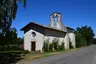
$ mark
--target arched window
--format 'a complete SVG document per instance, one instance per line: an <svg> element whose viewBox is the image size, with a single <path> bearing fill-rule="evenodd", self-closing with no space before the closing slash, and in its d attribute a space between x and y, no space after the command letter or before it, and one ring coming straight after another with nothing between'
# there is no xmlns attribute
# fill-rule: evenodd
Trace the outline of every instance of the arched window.
<svg viewBox="0 0 96 64"><path fill-rule="evenodd" d="M32 36L35 37L36 35L36 33L34 32L32 32Z"/></svg>
<svg viewBox="0 0 96 64"><path fill-rule="evenodd" d="M55 25L58 21L58 16L56 16L58 15L54 16L54 19Z"/></svg>

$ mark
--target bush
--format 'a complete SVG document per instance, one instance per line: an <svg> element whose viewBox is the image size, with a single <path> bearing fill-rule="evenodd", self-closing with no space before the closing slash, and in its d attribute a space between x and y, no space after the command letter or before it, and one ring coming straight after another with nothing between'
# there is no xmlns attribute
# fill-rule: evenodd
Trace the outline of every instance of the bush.
<svg viewBox="0 0 96 64"><path fill-rule="evenodd" d="M59 47L60 50L64 50L65 49L64 46L64 42L62 41L61 45Z"/></svg>
<svg viewBox="0 0 96 64"><path fill-rule="evenodd" d="M64 44L63 40L60 46L59 41L59 39L55 38L56 39L53 39L52 43L49 43L49 39L47 39L44 41L42 50L45 52L55 51L60 50L64 50Z"/></svg>
<svg viewBox="0 0 96 64"><path fill-rule="evenodd" d="M55 39L57 38L53 39L52 44L53 42L53 46L55 50L58 50L59 44L59 39Z"/></svg>
<svg viewBox="0 0 96 64"><path fill-rule="evenodd" d="M53 48L54 48L53 45L54 47L53 43L50 43L49 46L49 51L54 51Z"/></svg>
<svg viewBox="0 0 96 64"><path fill-rule="evenodd" d="M26 54L30 52L28 50L24 50L23 53Z"/></svg>
<svg viewBox="0 0 96 64"><path fill-rule="evenodd" d="M74 48L72 45L72 43L69 39L69 47L70 49Z"/></svg>
<svg viewBox="0 0 96 64"><path fill-rule="evenodd" d="M83 35L79 33L74 34L76 35L76 46L77 48L80 47L88 45L87 44L87 42L85 38L81 36Z"/></svg>
<svg viewBox="0 0 96 64"><path fill-rule="evenodd" d="M43 46L43 50L44 52L48 52L49 50L49 39L48 39L44 41Z"/></svg>

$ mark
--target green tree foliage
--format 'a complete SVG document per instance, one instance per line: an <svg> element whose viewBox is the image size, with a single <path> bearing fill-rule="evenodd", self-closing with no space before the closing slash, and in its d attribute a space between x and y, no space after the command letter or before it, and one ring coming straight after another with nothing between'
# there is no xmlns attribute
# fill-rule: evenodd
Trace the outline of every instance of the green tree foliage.
<svg viewBox="0 0 96 64"><path fill-rule="evenodd" d="M94 35L92 28L89 26L90 27L86 26L82 26L80 29L78 26L77 31L78 32L83 35L81 36L84 37L86 39L87 43L87 45L93 44L92 43Z"/></svg>
<svg viewBox="0 0 96 64"><path fill-rule="evenodd" d="M12 23L12 20L16 18L17 9L18 7L17 3L20 2L24 1L22 2L24 2L24 8L26 5L26 0L4 0L0 0L0 30L4 36L8 30L9 30Z"/></svg>
<svg viewBox="0 0 96 64"><path fill-rule="evenodd" d="M13 29L9 29L6 33L6 35L3 39L1 36L2 41L1 39L1 44L0 45L1 45L5 46L3 45L7 44L5 45L14 44L15 41L16 43L17 36L17 32L15 28L11 28ZM6 42L7 43L5 43L5 42Z"/></svg>
<svg viewBox="0 0 96 64"><path fill-rule="evenodd" d="M96 38L93 38L93 44L96 44Z"/></svg>
<svg viewBox="0 0 96 64"><path fill-rule="evenodd" d="M20 45L24 43L24 38L18 37L16 41L16 44Z"/></svg>
<svg viewBox="0 0 96 64"><path fill-rule="evenodd" d="M87 42L85 38L81 36L83 35L79 33L75 33L76 39L76 47L80 47L88 45L87 44Z"/></svg>
<svg viewBox="0 0 96 64"><path fill-rule="evenodd" d="M79 47L87 45L91 45L93 41L94 34L92 28L89 26L83 26L81 27L82 28L78 27L75 32L76 36L76 46Z"/></svg>
<svg viewBox="0 0 96 64"><path fill-rule="evenodd" d="M8 45L11 44L15 44L15 43L17 39L17 32L15 28L13 28L9 30L6 34L6 42L9 42Z"/></svg>
<svg viewBox="0 0 96 64"><path fill-rule="evenodd" d="M16 17L16 15L18 7L18 3L21 2L19 3L24 2L24 8L26 5L26 0L0 0L0 45L4 45L13 44L13 39L14 41L17 37L16 33L16 29L12 28L11 29L12 22Z"/></svg>
<svg viewBox="0 0 96 64"><path fill-rule="evenodd" d="M1 47L2 45L2 49L5 50L6 47L6 50L9 50L9 47L15 45L16 45L17 37L17 32L15 28L11 28L6 32L6 36L3 36L3 39L1 36L0 45Z"/></svg>

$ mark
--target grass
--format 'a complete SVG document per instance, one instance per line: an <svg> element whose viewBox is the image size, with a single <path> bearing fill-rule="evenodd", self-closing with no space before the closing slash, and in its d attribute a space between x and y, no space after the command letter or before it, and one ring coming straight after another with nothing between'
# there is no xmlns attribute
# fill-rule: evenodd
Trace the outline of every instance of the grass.
<svg viewBox="0 0 96 64"><path fill-rule="evenodd" d="M26 60L30 61L31 60L40 58L45 57L51 56L64 53L65 52L69 52L75 50L79 50L81 48L74 48L76 49L71 49L63 50L52 52L31 52L25 55L23 60L21 61L28 61Z"/></svg>
<svg viewBox="0 0 96 64"><path fill-rule="evenodd" d="M18 52L24 52L20 50L12 50L10 51L0 51L0 53L7 53Z"/></svg>
<svg viewBox="0 0 96 64"><path fill-rule="evenodd" d="M12 50L8 51L0 51L0 64L14 64L20 60L24 59L23 58L23 56L25 52L20 50Z"/></svg>

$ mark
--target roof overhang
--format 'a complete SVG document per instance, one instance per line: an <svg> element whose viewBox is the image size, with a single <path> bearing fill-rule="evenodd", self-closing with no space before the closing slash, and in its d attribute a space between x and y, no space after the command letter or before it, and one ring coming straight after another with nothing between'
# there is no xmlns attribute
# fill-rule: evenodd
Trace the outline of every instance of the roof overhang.
<svg viewBox="0 0 96 64"><path fill-rule="evenodd" d="M54 30L55 31L64 32L64 31L53 28L52 28L45 26L44 26L40 24L38 24L34 22L31 22L19 30L23 31L30 27L30 26L35 25L42 27L46 29ZM65 33L66 33L66 32L65 31Z"/></svg>

